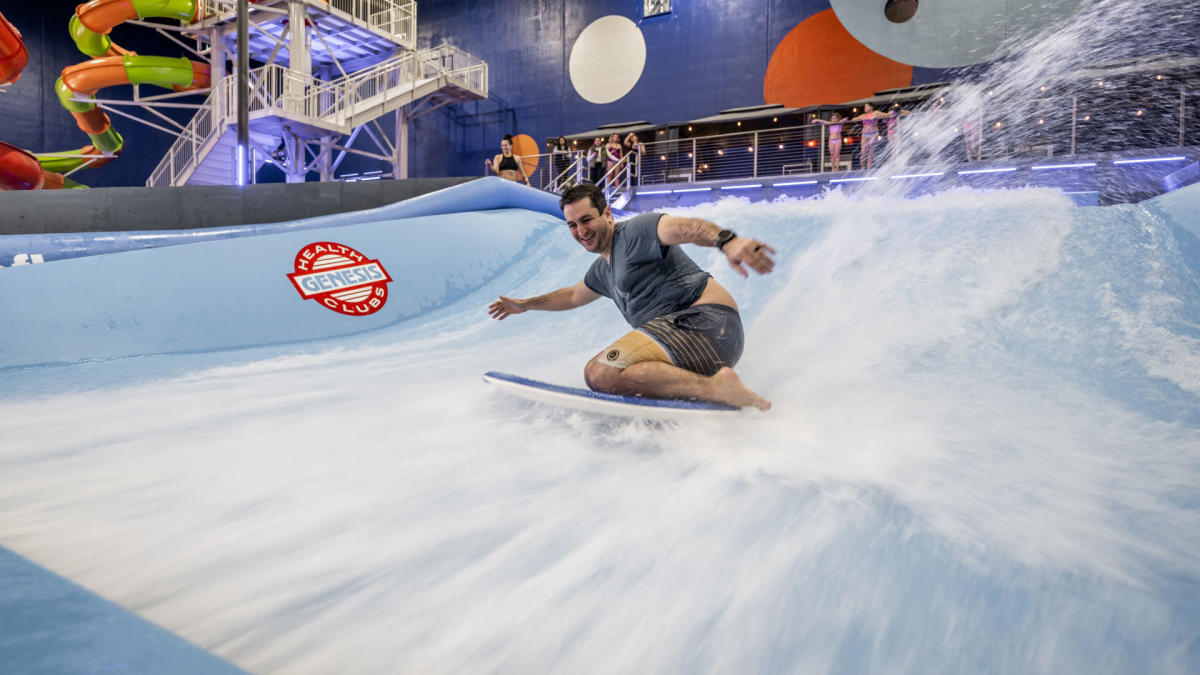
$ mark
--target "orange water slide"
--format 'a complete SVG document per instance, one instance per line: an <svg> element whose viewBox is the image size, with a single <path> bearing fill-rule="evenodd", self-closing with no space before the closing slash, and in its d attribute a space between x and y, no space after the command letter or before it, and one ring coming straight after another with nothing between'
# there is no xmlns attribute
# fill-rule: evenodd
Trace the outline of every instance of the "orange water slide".
<svg viewBox="0 0 1200 675"><path fill-rule="evenodd" d="M55 188L64 187L63 175L44 171L39 161L32 153L4 141L0 141L0 190L21 190ZM11 84L17 82L28 63L28 52L18 30L0 13L0 84Z"/></svg>
<svg viewBox="0 0 1200 675"><path fill-rule="evenodd" d="M99 107L90 101L100 89L111 86L149 84L181 91L207 88L210 84L210 64L180 58L141 56L120 47L110 40L109 34L114 27L127 21L149 18L166 18L189 22L194 20L199 2L195 0L91 0L77 6L68 26L70 36L80 51L93 58L88 61L64 68L54 88L63 107L74 116L80 129L90 137L92 145L80 151L81 155L104 154L103 160L80 160L93 168L108 162L124 148L124 140L112 127L110 117ZM54 168L74 169L69 163L55 159ZM42 165L48 168L48 156L42 155Z"/></svg>
<svg viewBox="0 0 1200 675"><path fill-rule="evenodd" d="M65 67L62 72L62 83L77 94L91 96L96 94L100 89L111 86L146 83L156 75L160 75L167 69L161 63L177 64L180 60L166 57L139 57L128 51L126 56L108 56ZM190 60L190 82L170 85L177 91L182 91L206 88L210 85L210 65ZM145 77L137 77L140 70Z"/></svg>
<svg viewBox="0 0 1200 675"><path fill-rule="evenodd" d="M64 176L60 173L45 171L36 157L27 151L0 140L0 190L18 190L59 189L64 187Z"/></svg>
<svg viewBox="0 0 1200 675"><path fill-rule="evenodd" d="M18 30L0 13L0 84L11 84L17 81L28 62L28 52Z"/></svg>

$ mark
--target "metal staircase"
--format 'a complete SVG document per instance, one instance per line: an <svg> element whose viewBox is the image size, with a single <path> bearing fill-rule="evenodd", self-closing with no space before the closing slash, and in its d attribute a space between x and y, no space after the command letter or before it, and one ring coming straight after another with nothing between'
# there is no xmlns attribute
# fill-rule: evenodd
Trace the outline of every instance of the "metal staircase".
<svg viewBox="0 0 1200 675"><path fill-rule="evenodd" d="M621 209L630 201L633 195L632 185L637 167L636 163L640 155L634 154L626 154L608 170L600 180L599 185L604 193L607 204L616 209ZM564 170L555 173L552 168L548 179L544 184L540 184L541 189L558 195L573 185L589 181L586 153L577 153ZM547 159L546 166L554 167L552 155L542 155Z"/></svg>
<svg viewBox="0 0 1200 675"><path fill-rule="evenodd" d="M267 64L250 71L250 137L256 169L269 162L282 169L289 182L302 182L309 172L319 172L321 180L332 180L335 168L347 154L359 154L392 164L392 177L406 176L407 122L447 104L487 98L487 64L450 44L414 51L416 3L391 0L268 0L255 4L250 56ZM212 92L149 178L146 186L235 183L236 78L218 75L215 67ZM225 0L203 0L201 20L191 26L199 43L208 40L210 59L222 64L231 49L229 23L235 18L229 9L236 3ZM377 118L395 112L396 122L392 139L378 126ZM379 153L352 147L358 137L371 138Z"/></svg>

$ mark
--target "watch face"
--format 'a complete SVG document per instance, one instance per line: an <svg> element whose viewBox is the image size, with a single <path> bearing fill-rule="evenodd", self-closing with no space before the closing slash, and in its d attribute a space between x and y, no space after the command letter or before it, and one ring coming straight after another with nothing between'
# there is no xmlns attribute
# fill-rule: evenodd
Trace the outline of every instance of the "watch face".
<svg viewBox="0 0 1200 675"><path fill-rule="evenodd" d="M643 14L644 18L669 13L671 12L671 0L644 0L644 10Z"/></svg>

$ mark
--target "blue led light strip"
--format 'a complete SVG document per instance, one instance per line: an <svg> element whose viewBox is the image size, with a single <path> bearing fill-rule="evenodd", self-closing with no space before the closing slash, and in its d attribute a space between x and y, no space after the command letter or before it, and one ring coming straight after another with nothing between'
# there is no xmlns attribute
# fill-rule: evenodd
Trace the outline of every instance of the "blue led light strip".
<svg viewBox="0 0 1200 675"><path fill-rule="evenodd" d="M1123 165L1145 163L1158 162L1179 161L1188 159L1184 156L1173 156L1169 157L1147 158L1138 159L1118 160L1113 161L1113 165Z"/></svg>
<svg viewBox="0 0 1200 675"><path fill-rule="evenodd" d="M938 177L944 175L944 172L937 172L933 173L914 174L898 175L890 177L894 180L897 179L907 179L931 177Z"/></svg>
<svg viewBox="0 0 1200 675"><path fill-rule="evenodd" d="M1081 163L1067 164L1049 165L1031 166L1030 170L1049 170L1056 169L1079 168L1095 167L1097 163L1093 162L1088 163Z"/></svg>
<svg viewBox="0 0 1200 675"><path fill-rule="evenodd" d="M979 174L1001 173L1017 171L1017 167L1012 167L1008 168L981 169L973 170L963 170L956 172L960 175Z"/></svg>

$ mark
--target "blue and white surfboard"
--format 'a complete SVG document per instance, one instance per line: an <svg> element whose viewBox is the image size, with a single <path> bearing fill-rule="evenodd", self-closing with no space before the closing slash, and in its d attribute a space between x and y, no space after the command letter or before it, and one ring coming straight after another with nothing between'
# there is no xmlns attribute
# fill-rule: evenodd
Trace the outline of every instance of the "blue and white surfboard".
<svg viewBox="0 0 1200 675"><path fill-rule="evenodd" d="M711 416L740 415L742 410L736 407L713 402L650 398L616 395L591 391L586 389L550 384L518 376L493 371L484 374L483 380L509 393L528 400L585 412L638 419L667 420L695 419L700 416Z"/></svg>

